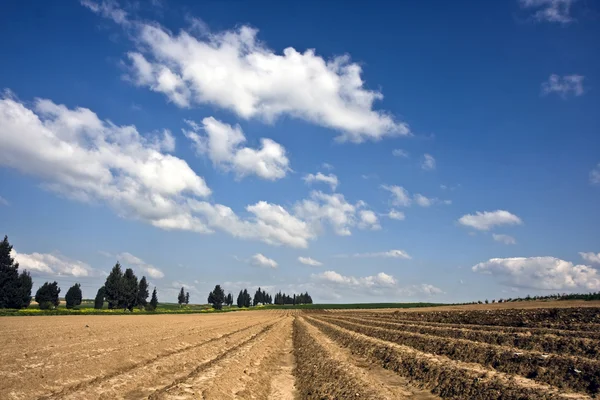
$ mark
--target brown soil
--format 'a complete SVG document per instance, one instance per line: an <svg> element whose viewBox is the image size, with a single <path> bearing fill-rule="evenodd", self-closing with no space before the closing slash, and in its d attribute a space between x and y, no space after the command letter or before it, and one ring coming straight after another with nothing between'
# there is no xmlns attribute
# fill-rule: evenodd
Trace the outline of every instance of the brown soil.
<svg viewBox="0 0 600 400"><path fill-rule="evenodd" d="M600 395L600 308L584 307L539 309L533 308L508 309L489 305L481 309L393 311L319 311L277 310L201 315L5 317L0 322L0 399L266 399L285 400L308 399L545 399L590 399Z"/></svg>

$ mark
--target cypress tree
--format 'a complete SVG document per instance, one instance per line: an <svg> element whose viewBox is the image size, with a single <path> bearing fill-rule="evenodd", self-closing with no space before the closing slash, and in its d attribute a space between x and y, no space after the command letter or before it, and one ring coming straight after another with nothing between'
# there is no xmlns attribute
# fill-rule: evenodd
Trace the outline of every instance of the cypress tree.
<svg viewBox="0 0 600 400"><path fill-rule="evenodd" d="M248 307L247 308L251 306L251 298L247 290L248 289L244 289L243 294L243 301L244 307Z"/></svg>
<svg viewBox="0 0 600 400"><path fill-rule="evenodd" d="M243 293L241 289L237 298L237 302L236 303L239 308L242 308L244 306Z"/></svg>
<svg viewBox="0 0 600 400"><path fill-rule="evenodd" d="M61 290L58 287L58 285L56 281L52 283L46 282L40 287L36 293L35 297L35 301L39 304L40 309L50 309L58 307L59 303L59 294Z"/></svg>
<svg viewBox="0 0 600 400"><path fill-rule="evenodd" d="M136 305L138 297L138 281L132 269L128 268L125 272L123 276L123 301L120 308L127 309L131 312Z"/></svg>
<svg viewBox="0 0 600 400"><path fill-rule="evenodd" d="M148 284L146 279L144 275L139 282L138 288L137 299L137 305L141 308L142 308L146 307L147 303L147 299L149 295Z"/></svg>
<svg viewBox="0 0 600 400"><path fill-rule="evenodd" d="M189 292L186 292L185 297L185 304L188 305L189 303Z"/></svg>
<svg viewBox="0 0 600 400"><path fill-rule="evenodd" d="M0 308L23 308L28 307L31 301L31 294L32 282L30 274L25 270L19 275L18 270L19 264L11 257L11 253L13 246L8 242L8 238L6 235L0 243Z"/></svg>
<svg viewBox="0 0 600 400"><path fill-rule="evenodd" d="M220 285L216 285L213 291L209 293L208 299L208 303L212 304L213 308L218 310L222 309L222 306L225 299L225 295L224 291L221 287Z"/></svg>
<svg viewBox="0 0 600 400"><path fill-rule="evenodd" d="M185 302L185 292L183 287L182 287L179 293L178 298L178 303L180 306L181 307Z"/></svg>
<svg viewBox="0 0 600 400"><path fill-rule="evenodd" d="M105 296L105 287L103 286L101 287L100 287L95 298L94 303L94 308L97 309L102 309L103 307Z"/></svg>
<svg viewBox="0 0 600 400"><path fill-rule="evenodd" d="M156 287L155 287L152 293L151 301L150 302L147 308L150 311L154 311L157 309L158 305L157 292Z"/></svg>
<svg viewBox="0 0 600 400"><path fill-rule="evenodd" d="M65 296L66 306L66 308L71 309L81 304L82 300L82 294L81 290L80 285L81 284L77 283L76 284L69 288Z"/></svg>
<svg viewBox="0 0 600 400"><path fill-rule="evenodd" d="M118 308L123 302L123 274L121 269L121 265L117 262L111 271L107 278L104 286L105 288L105 296L108 303L108 308L111 309Z"/></svg>

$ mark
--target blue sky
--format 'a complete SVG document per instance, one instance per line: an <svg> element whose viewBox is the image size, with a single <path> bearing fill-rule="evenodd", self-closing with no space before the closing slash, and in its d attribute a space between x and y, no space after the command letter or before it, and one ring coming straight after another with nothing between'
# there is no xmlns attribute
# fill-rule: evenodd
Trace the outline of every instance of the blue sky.
<svg viewBox="0 0 600 400"><path fill-rule="evenodd" d="M81 281L85 297L92 297L116 259L150 279L164 299L173 301L183 283L194 301L202 303L216 282L235 293L244 287L292 292L307 291L319 302L414 301L454 302L532 294L600 291L600 158L598 81L600 68L599 11L593 2L582 0L527 0L496 2L442 2L346 4L323 2L98 2L91 1L51 3L8 2L0 15L1 42L0 105L0 225L15 247L17 260L34 275L34 286L55 278L63 287Z"/></svg>

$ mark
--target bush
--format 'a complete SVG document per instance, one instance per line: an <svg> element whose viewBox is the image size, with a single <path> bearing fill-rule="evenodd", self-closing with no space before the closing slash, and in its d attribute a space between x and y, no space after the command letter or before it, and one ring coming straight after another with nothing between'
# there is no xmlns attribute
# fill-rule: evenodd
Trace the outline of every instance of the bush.
<svg viewBox="0 0 600 400"><path fill-rule="evenodd" d="M103 285L98 291L94 301L94 308L97 309L102 309L104 304L105 292L105 288Z"/></svg>
<svg viewBox="0 0 600 400"><path fill-rule="evenodd" d="M60 290L56 281L52 283L46 282L40 287L36 293L35 297L35 301L40 305L40 309L49 309L58 307L59 303L59 294L61 290Z"/></svg>
<svg viewBox="0 0 600 400"><path fill-rule="evenodd" d="M81 290L80 285L81 284L77 283L71 287L67 292L65 296L66 306L66 308L70 309L75 307L81 304L82 300L82 294Z"/></svg>

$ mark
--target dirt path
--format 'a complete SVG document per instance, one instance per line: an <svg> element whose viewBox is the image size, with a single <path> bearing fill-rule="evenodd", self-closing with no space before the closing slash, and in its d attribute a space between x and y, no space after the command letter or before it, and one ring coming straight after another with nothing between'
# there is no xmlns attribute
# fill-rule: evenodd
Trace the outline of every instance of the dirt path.
<svg viewBox="0 0 600 400"><path fill-rule="evenodd" d="M286 358L289 353L284 347L291 337L292 317L286 317L256 336L255 340L249 341L232 351L212 365L201 374L192 374L185 379L167 388L158 395L150 398L165 399L272 399L271 388L275 380L279 378L281 373L280 368L281 360ZM276 387L277 395L280 399L294 399L294 391L293 376L284 376L284 380L293 384Z"/></svg>

